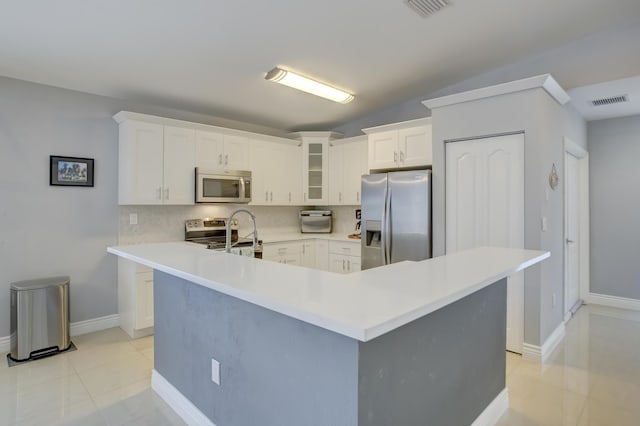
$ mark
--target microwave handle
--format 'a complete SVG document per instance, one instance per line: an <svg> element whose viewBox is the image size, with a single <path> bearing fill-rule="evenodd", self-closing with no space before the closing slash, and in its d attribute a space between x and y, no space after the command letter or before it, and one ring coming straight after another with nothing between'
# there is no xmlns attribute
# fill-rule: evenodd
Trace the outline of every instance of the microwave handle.
<svg viewBox="0 0 640 426"><path fill-rule="evenodd" d="M246 199L245 182L245 178L243 177L241 178L240 179L240 197L238 197L242 200L244 200Z"/></svg>

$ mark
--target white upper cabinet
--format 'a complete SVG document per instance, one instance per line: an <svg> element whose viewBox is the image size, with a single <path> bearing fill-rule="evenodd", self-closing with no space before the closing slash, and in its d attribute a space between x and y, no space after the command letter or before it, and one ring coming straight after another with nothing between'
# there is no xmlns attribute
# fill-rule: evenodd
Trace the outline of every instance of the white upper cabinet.
<svg viewBox="0 0 640 426"><path fill-rule="evenodd" d="M371 128L362 130L368 135L368 169L372 170L427 166L432 164L432 132L431 119L427 118Z"/></svg>
<svg viewBox="0 0 640 426"><path fill-rule="evenodd" d="M368 146L366 135L341 140L331 141L329 149L329 205L359 205L361 202L361 176L368 173L368 158L367 154Z"/></svg>
<svg viewBox="0 0 640 426"><path fill-rule="evenodd" d="M165 204L194 204L195 190L194 168L195 164L195 130L183 128L166 126L164 128L164 164L163 192L162 197Z"/></svg>
<svg viewBox="0 0 640 426"><path fill-rule="evenodd" d="M160 204L194 204L194 180L193 173L195 162L195 135L194 130L124 119L120 122L119 135L119 205L132 204L137 205Z"/></svg>
<svg viewBox="0 0 640 426"><path fill-rule="evenodd" d="M196 166L208 169L248 170L250 162L249 157L249 141L247 137L202 130L196 130Z"/></svg>
<svg viewBox="0 0 640 426"><path fill-rule="evenodd" d="M302 205L302 187L300 181L302 171L301 160L301 149L295 141L283 139L280 141L276 141L255 139L250 141L250 168L252 172L252 205Z"/></svg>
<svg viewBox="0 0 640 426"><path fill-rule="evenodd" d="M291 135L302 142L302 181L303 205L329 205L329 157L328 150L330 141L336 138L339 134L328 132L298 132Z"/></svg>

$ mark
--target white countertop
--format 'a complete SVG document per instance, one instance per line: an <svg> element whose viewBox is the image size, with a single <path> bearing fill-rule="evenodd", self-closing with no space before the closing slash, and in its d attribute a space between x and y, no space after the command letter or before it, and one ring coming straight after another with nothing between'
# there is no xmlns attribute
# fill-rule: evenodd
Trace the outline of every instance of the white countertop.
<svg viewBox="0 0 640 426"><path fill-rule="evenodd" d="M307 240L314 239L332 240L336 241L349 242L360 244L361 240L349 238L346 234L332 233L312 233L290 232L267 232L258 232L259 239L265 244L289 241Z"/></svg>
<svg viewBox="0 0 640 426"><path fill-rule="evenodd" d="M496 281L541 261L550 256L549 252L529 250L484 247L418 262L407 261L345 275L271 262L214 251L179 242L109 247L108 252L226 294L360 341L368 341L458 300Z"/></svg>

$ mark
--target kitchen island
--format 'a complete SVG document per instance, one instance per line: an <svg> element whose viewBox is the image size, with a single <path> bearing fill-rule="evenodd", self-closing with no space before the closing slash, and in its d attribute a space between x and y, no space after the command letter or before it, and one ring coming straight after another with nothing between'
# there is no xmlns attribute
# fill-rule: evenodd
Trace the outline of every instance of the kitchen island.
<svg viewBox="0 0 640 426"><path fill-rule="evenodd" d="M505 378L506 277L549 257L549 252L495 248L481 248L419 262L403 262L347 275L337 274L205 250L182 243L162 243L108 248L108 252L154 268L155 342L155 364L152 387L190 424L242 425L400 425L491 424L508 405ZM212 382L212 360L219 362L219 384Z"/></svg>

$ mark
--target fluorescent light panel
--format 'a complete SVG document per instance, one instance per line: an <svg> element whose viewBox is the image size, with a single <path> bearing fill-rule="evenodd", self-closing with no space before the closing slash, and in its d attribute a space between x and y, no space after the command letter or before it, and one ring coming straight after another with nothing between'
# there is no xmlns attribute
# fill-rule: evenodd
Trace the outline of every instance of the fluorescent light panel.
<svg viewBox="0 0 640 426"><path fill-rule="evenodd" d="M346 104L354 99L354 95L339 89L329 86L325 84L293 72L276 67L266 74L265 79L279 83L305 92L331 100L337 102Z"/></svg>

